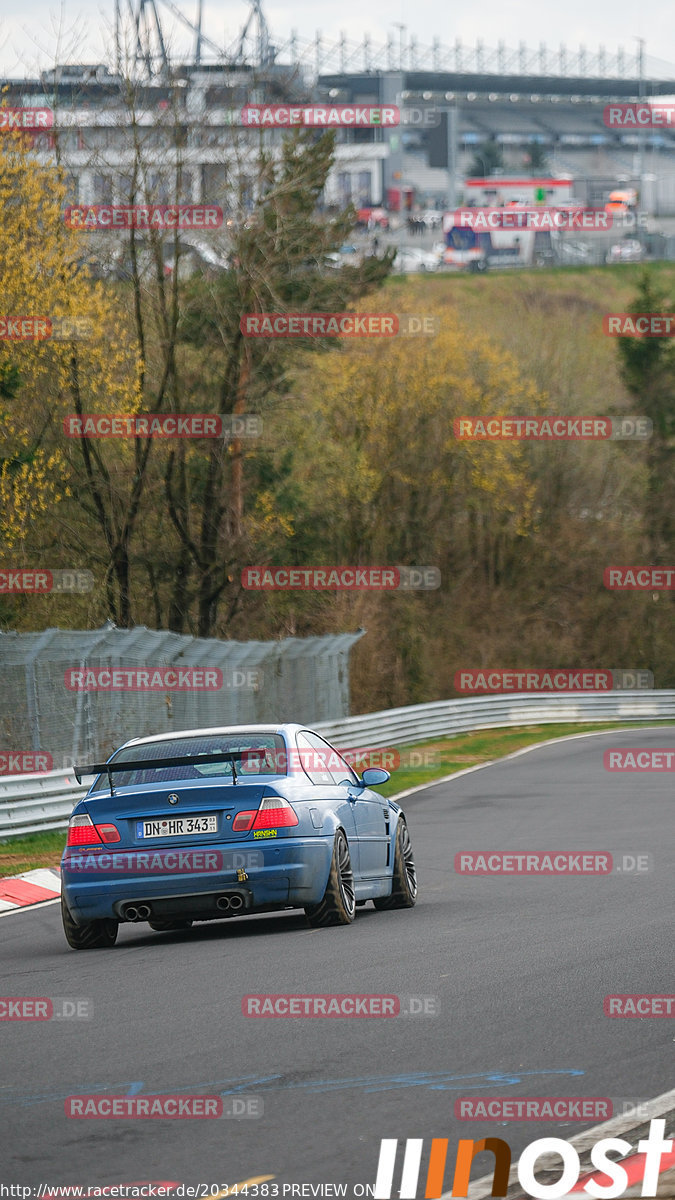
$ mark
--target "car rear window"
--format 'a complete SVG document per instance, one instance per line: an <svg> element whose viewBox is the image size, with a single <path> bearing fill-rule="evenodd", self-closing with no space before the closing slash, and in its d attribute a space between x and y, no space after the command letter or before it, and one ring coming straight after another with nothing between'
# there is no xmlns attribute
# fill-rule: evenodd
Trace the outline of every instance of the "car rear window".
<svg viewBox="0 0 675 1200"><path fill-rule="evenodd" d="M242 757L235 762L237 778L249 778L253 776L285 774L285 741L280 734L249 732L244 731L235 735L210 735L179 738L127 747L117 752L110 761L115 763L156 760L156 767L116 772L113 776L113 786L121 787L149 783L164 783L192 779L206 779L214 777L232 778L232 766L230 762L200 763L199 756L221 753L240 753ZM162 767L163 759L188 756L194 757L194 763L176 767ZM108 776L102 773L92 791L97 792L108 788Z"/></svg>

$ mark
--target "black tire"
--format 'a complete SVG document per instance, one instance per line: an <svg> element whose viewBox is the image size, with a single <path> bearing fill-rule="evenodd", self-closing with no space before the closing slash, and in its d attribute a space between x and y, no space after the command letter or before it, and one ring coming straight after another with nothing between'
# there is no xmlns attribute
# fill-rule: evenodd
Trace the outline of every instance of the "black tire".
<svg viewBox="0 0 675 1200"><path fill-rule="evenodd" d="M487 271L488 267L487 261L483 259L472 261L469 268L470 273L483 273Z"/></svg>
<svg viewBox="0 0 675 1200"><path fill-rule="evenodd" d="M190 919L177 919L175 920L152 920L148 921L150 928L159 932L188 930L194 922Z"/></svg>
<svg viewBox="0 0 675 1200"><path fill-rule="evenodd" d="M373 899L374 907L379 910L385 910L414 907L416 901L418 888L417 883L417 876L409 833L404 818L400 817L397 826L391 895L383 897Z"/></svg>
<svg viewBox="0 0 675 1200"><path fill-rule="evenodd" d="M305 907L305 914L311 927L320 927L350 924L354 920L356 904L354 890L353 875L347 840L343 830L338 830L335 839L330 871L324 895L319 904Z"/></svg>
<svg viewBox="0 0 675 1200"><path fill-rule="evenodd" d="M61 910L63 926L66 939L70 947L76 950L107 948L114 946L118 934L119 922L113 919L100 919L88 921L81 924L75 922L67 906L63 893L61 899Z"/></svg>

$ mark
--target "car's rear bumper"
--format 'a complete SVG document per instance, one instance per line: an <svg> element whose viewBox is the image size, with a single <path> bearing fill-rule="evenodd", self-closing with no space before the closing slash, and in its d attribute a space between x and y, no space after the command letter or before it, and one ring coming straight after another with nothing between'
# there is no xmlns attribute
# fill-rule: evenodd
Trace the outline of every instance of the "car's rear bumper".
<svg viewBox="0 0 675 1200"><path fill-rule="evenodd" d="M218 896L238 894L243 898L240 914L288 905L300 907L320 902L325 890L333 851L333 835L298 838L282 837L271 843L239 843L236 848L244 865L241 869L231 865L233 845L209 845L209 851L222 852L226 867L217 870L187 871L110 869L111 861L124 862L132 853L119 851L114 859L114 846L98 852L88 848L64 854L61 867L63 893L70 912L77 921L105 918L124 919L126 905L149 904L151 911L150 919L170 919L171 915L199 918L234 916L233 910L218 910L216 903Z"/></svg>

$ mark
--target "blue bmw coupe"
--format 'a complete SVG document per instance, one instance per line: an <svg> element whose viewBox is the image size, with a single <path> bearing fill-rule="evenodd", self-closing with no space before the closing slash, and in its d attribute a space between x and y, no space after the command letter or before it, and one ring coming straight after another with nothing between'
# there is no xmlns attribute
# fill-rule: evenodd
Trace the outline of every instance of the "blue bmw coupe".
<svg viewBox="0 0 675 1200"><path fill-rule="evenodd" d="M120 922L147 922L154 931L187 929L193 922L302 907L311 926L351 924L357 906L372 900L376 909L412 908L417 897L417 876L407 823L401 807L370 789L389 780L389 773L377 767L365 769L361 779L340 753L314 732L296 723L194 730L132 740L116 751L107 763L77 768L78 777L96 775L95 781L72 812L62 864L62 917L67 943L76 950L114 946Z"/></svg>

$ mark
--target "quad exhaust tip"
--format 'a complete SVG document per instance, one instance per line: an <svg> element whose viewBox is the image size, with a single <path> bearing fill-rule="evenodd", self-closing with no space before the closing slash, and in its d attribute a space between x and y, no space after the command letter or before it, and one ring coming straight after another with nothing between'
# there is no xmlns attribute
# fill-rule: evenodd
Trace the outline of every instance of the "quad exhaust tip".
<svg viewBox="0 0 675 1200"><path fill-rule="evenodd" d="M147 904L128 904L123 910L124 921L135 922L147 921L151 916L151 907ZM219 896L216 900L216 908L221 911L239 912L244 906L244 900L242 896L236 893L231 895L225 894Z"/></svg>

